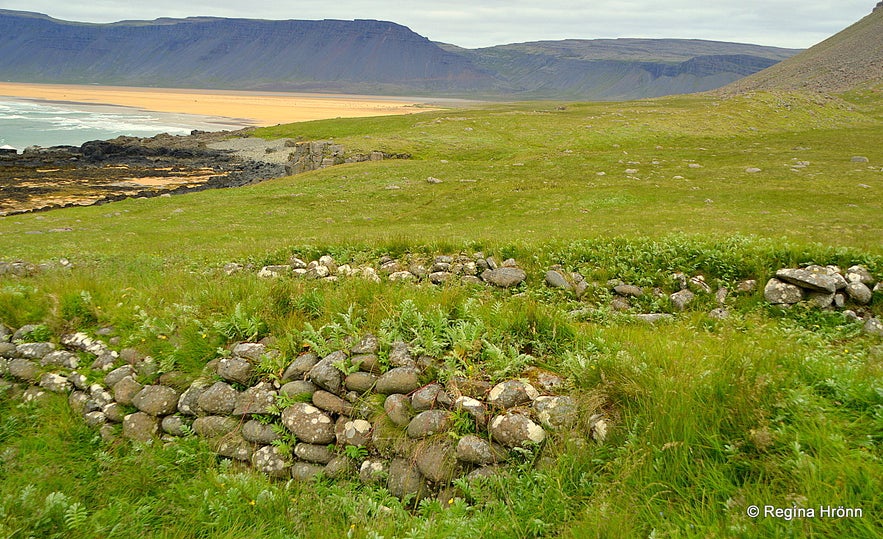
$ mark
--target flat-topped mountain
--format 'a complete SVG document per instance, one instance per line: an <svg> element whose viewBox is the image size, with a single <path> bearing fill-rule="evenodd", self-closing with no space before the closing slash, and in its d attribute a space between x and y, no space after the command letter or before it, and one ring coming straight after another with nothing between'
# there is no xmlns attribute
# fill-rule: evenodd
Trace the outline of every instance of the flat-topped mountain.
<svg viewBox="0 0 883 539"><path fill-rule="evenodd" d="M573 40L516 44L472 50L435 43L403 26L390 22L370 20L277 21L204 17L99 24L68 22L35 13L0 10L0 78L6 81L172 87L437 95L470 97L612 99L643 97L709 90L765 68L795 54L796 50L697 40Z"/></svg>
<svg viewBox="0 0 883 539"><path fill-rule="evenodd" d="M864 86L883 83L883 1L870 14L851 26L805 51L787 60L726 87L723 92L743 92L757 90L807 90L817 92L841 92Z"/></svg>

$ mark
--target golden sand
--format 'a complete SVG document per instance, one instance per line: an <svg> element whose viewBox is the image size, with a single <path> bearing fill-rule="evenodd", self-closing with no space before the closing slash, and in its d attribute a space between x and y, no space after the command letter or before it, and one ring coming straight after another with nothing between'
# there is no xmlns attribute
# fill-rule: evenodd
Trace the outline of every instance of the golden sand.
<svg viewBox="0 0 883 539"><path fill-rule="evenodd" d="M217 90L175 89L15 83L0 82L0 96L91 104L126 106L157 112L204 115L231 118L242 124L263 126L294 122L342 117L360 117L407 114L427 110L424 100L395 97Z"/></svg>

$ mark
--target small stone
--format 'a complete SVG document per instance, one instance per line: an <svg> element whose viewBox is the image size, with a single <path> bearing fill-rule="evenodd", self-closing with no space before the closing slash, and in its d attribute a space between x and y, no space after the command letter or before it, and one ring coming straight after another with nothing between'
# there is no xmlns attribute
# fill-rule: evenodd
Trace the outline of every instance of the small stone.
<svg viewBox="0 0 883 539"><path fill-rule="evenodd" d="M266 345L259 343L244 342L234 345L231 351L233 357L248 360L255 362L260 361L263 355L267 353Z"/></svg>
<svg viewBox="0 0 883 539"><path fill-rule="evenodd" d="M682 311L686 309L688 305L695 297L694 293L688 289L684 289L674 293L670 295L670 299L673 305L677 310Z"/></svg>
<svg viewBox="0 0 883 539"><path fill-rule="evenodd" d="M286 458L279 450L276 446L268 445L261 448L255 451L252 457L252 464L258 470L272 477L287 477L290 475L289 468L290 465Z"/></svg>
<svg viewBox="0 0 883 539"><path fill-rule="evenodd" d="M415 453L415 462L420 473L431 482L439 484L446 484L453 480L460 473L456 455L456 449L450 441L445 440L418 447Z"/></svg>
<svg viewBox="0 0 883 539"><path fill-rule="evenodd" d="M46 373L41 376L39 384L40 386L48 391L55 393L66 393L72 389L72 385L67 378L64 376L52 373Z"/></svg>
<svg viewBox="0 0 883 539"><path fill-rule="evenodd" d="M408 426L414 416L414 411L411 404L411 400L405 395L399 394L391 394L386 399L384 403L384 409L389 419L396 425L400 427L404 427Z"/></svg>
<svg viewBox="0 0 883 539"><path fill-rule="evenodd" d="M312 394L318 390L317 386L311 382L306 380L296 380L285 384L279 389L279 394L288 397L307 397L311 398Z"/></svg>
<svg viewBox="0 0 883 539"><path fill-rule="evenodd" d="M776 279L805 289L829 293L834 293L837 289L837 282L834 278L827 274L827 270L812 271L805 269L789 269L785 268L776 272Z"/></svg>
<svg viewBox="0 0 883 539"><path fill-rule="evenodd" d="M251 363L247 360L236 357L230 358L222 358L219 362L217 372L220 377L227 381L237 383L244 385L248 385L252 377L253 367Z"/></svg>
<svg viewBox="0 0 883 539"><path fill-rule="evenodd" d="M863 326L863 331L868 334L883 337L883 322L876 318L869 318Z"/></svg>
<svg viewBox="0 0 883 539"><path fill-rule="evenodd" d="M247 441L258 444L267 445L272 443L280 438L279 434L273 429L273 425L269 424L265 424L253 419L244 423L241 432L242 437Z"/></svg>
<svg viewBox="0 0 883 539"><path fill-rule="evenodd" d="M344 415L350 415L352 412L352 405L343 399L331 393L321 390L314 392L311 398L313 405L320 409L333 414Z"/></svg>
<svg viewBox="0 0 883 539"><path fill-rule="evenodd" d="M295 446L294 451L295 455L300 459L311 463L320 464L327 464L335 457L335 453L330 449L328 445L322 445L302 443L299 443Z"/></svg>
<svg viewBox="0 0 883 539"><path fill-rule="evenodd" d="M447 408L451 406L452 402L449 395L445 392L441 385L433 383L419 389L412 395L411 400L413 409L417 411L423 411L436 408Z"/></svg>
<svg viewBox="0 0 883 539"><path fill-rule="evenodd" d="M163 418L161 422L161 427L164 432L173 436L186 436L190 430L189 427L189 421L178 415L168 415Z"/></svg>
<svg viewBox="0 0 883 539"><path fill-rule="evenodd" d="M573 288L564 275L560 272L556 270L548 270L545 275L545 282L547 286L560 289L568 290L572 290Z"/></svg>
<svg viewBox="0 0 883 539"><path fill-rule="evenodd" d="M427 492L425 481L417 466L406 459L393 459L389 466L388 471L387 488L392 495L400 499L411 497L418 500L425 496ZM362 465L363 471L365 473L365 464ZM369 468L370 472L374 468Z"/></svg>
<svg viewBox="0 0 883 539"><path fill-rule="evenodd" d="M372 429L372 425L367 421L360 419L347 421L343 424L343 428L337 440L339 444L353 446L362 447L367 445L371 439Z"/></svg>
<svg viewBox="0 0 883 539"><path fill-rule="evenodd" d="M113 384L112 390L115 400L123 405L132 405L134 396L140 392L145 387L139 383L131 376L126 376L114 385Z"/></svg>
<svg viewBox="0 0 883 539"><path fill-rule="evenodd" d="M311 381L321 388L335 394L339 393L343 386L344 377L342 372L334 363L346 363L347 357L343 351L337 351L327 356L320 361L309 371L308 376Z"/></svg>
<svg viewBox="0 0 883 539"><path fill-rule="evenodd" d="M643 289L637 286L628 284L621 284L614 287L614 290L618 295L626 297L641 297L643 294Z"/></svg>
<svg viewBox="0 0 883 539"><path fill-rule="evenodd" d="M486 270L481 274L481 279L488 283L501 288L510 288L518 285L526 279L526 272L520 268L510 267L500 267L496 269Z"/></svg>
<svg viewBox="0 0 883 539"><path fill-rule="evenodd" d="M355 372L346 376L344 384L347 390L356 392L362 394L369 392L373 389L377 381L378 377L372 373L362 372Z"/></svg>
<svg viewBox="0 0 883 539"><path fill-rule="evenodd" d="M412 419L407 428L407 433L410 438L423 438L448 431L452 426L452 419L449 411L442 410L431 410L420 413Z"/></svg>
<svg viewBox="0 0 883 539"><path fill-rule="evenodd" d="M407 344L401 341L396 341L391 344L389 355L388 354L389 364L393 367L412 367L416 364L412 358Z"/></svg>
<svg viewBox="0 0 883 539"><path fill-rule="evenodd" d="M313 353L305 353L297 357L286 369L282 377L282 381L286 382L303 379L304 375L310 371L319 361L319 358Z"/></svg>
<svg viewBox="0 0 883 539"><path fill-rule="evenodd" d="M192 426L193 431L199 436L212 439L224 436L236 430L239 424L237 420L228 416L204 416L194 420Z"/></svg>
<svg viewBox="0 0 883 539"><path fill-rule="evenodd" d="M359 478L362 483L369 484L375 484L385 482L388 477L389 468L385 461L373 459L368 459L361 463L359 474Z"/></svg>
<svg viewBox="0 0 883 539"><path fill-rule="evenodd" d="M158 436L160 426L159 421L155 416L142 412L137 412L124 417L122 429L122 437L139 442L149 442Z"/></svg>
<svg viewBox="0 0 883 539"><path fill-rule="evenodd" d="M376 385L376 391L381 394L388 395L397 393L402 394L407 394L418 389L421 385L419 378L419 371L414 367L398 367L389 370L378 378Z"/></svg>
<svg viewBox="0 0 883 539"><path fill-rule="evenodd" d="M273 390L271 385L267 383L261 383L256 386L247 389L239 394L232 414L236 416L269 414L271 408L276 402L277 391Z"/></svg>
<svg viewBox="0 0 883 539"><path fill-rule="evenodd" d="M845 289L848 296L857 303L862 305L866 305L870 303L872 299L872 292L866 285L861 282L850 282Z"/></svg>

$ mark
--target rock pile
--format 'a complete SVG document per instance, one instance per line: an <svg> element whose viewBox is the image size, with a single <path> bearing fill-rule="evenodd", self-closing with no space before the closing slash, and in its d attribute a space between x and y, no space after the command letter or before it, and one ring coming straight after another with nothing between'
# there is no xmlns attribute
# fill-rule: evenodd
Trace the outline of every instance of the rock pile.
<svg viewBox="0 0 883 539"><path fill-rule="evenodd" d="M370 161L381 161L385 159L408 159L411 155L403 154L389 154L378 151L373 151L367 154L357 154L347 155L344 147L331 141L297 141L287 140L286 147L293 147L294 151L289 154L286 168L287 174L297 174L346 163L354 163Z"/></svg>
<svg viewBox="0 0 883 539"><path fill-rule="evenodd" d="M845 272L836 266L809 265L803 268L786 268L778 270L773 278L768 281L764 289L764 296L767 301L776 305L789 306L803 302L813 307L842 309L848 306L868 306L872 301L875 293L883 292L883 286L863 265L850 266Z"/></svg>
<svg viewBox="0 0 883 539"><path fill-rule="evenodd" d="M263 359L278 353L261 343L240 343L232 347L230 356L210 361L202 378L183 384L181 372L158 375L155 362L124 351L119 354L109 351L105 345L80 333L61 337L62 350L51 343L11 343L14 334L5 328L0 335L0 376L17 381L15 385L0 379L0 390L17 391L24 400L39 399L44 392L68 393L70 406L107 439L124 438L146 443L194 434L206 439L219 455L249 464L272 477L305 480L320 474L385 484L394 495L423 497L449 487L456 477L495 474L508 459L510 450L538 447L553 430L571 431L579 427L577 404L572 397L560 394L565 381L554 373L533 369L522 378L506 380L496 385L481 381L455 378L444 383L427 376L436 359L417 355L402 341L393 344L387 358L380 360L378 339L370 334L349 349L335 351L323 357L308 352L294 359L279 377L260 377L257 369ZM602 440L607 427L601 416L591 416L587 434ZM87 376L78 371L84 356L93 360Z"/></svg>
<svg viewBox="0 0 883 539"><path fill-rule="evenodd" d="M468 284L486 284L504 288L512 288L524 282L527 276L526 272L519 268L515 260L510 258L499 264L494 257L486 257L481 251L471 256L461 254L456 256L446 255L436 256L431 262L405 261L386 256L379 259L376 269L371 265L352 266L348 264L338 265L331 255L325 255L314 261L308 263L296 257L292 257L288 264L265 266L259 269L258 276L268 278L292 276L333 281L343 278L361 278L377 282L385 278L391 281L413 282L420 281L428 281L434 284L441 284L457 279ZM230 274L242 270L243 266L234 262L225 266L224 271Z"/></svg>

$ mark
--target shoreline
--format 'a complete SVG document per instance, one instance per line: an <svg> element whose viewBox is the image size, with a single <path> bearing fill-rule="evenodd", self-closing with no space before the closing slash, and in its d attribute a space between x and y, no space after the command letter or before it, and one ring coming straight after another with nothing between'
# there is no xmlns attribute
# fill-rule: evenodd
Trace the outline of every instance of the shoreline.
<svg viewBox="0 0 883 539"><path fill-rule="evenodd" d="M191 115L217 119L217 123L255 127L324 119L411 114L436 109L439 99L314 93L297 93L230 90L180 89L78 85L0 82L0 97L50 103L60 103L75 105L127 107L152 112Z"/></svg>

